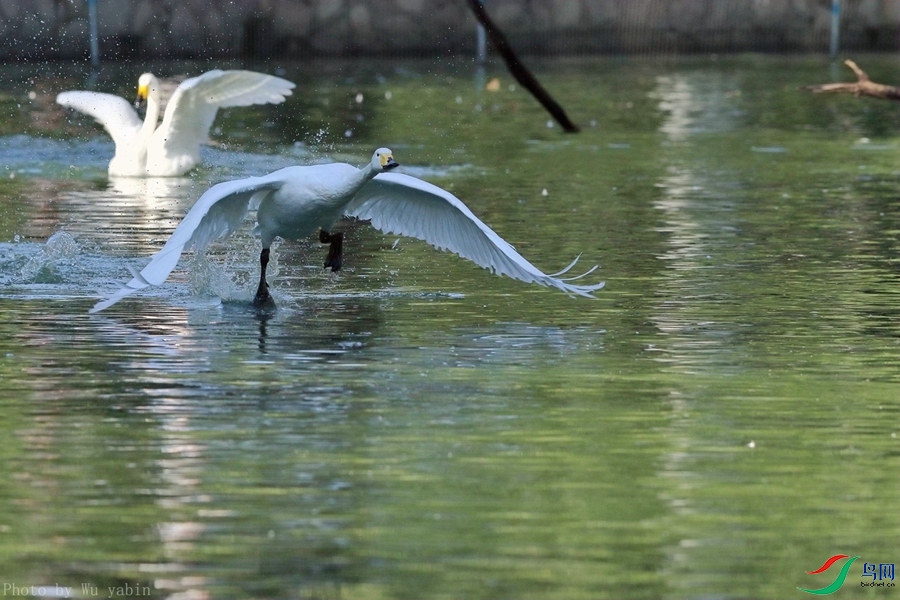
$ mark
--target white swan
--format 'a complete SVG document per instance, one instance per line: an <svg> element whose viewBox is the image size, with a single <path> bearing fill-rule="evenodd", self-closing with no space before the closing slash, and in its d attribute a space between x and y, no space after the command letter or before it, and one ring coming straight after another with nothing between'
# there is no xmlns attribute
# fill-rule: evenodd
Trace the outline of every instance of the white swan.
<svg viewBox="0 0 900 600"><path fill-rule="evenodd" d="M60 104L91 116L101 124L114 140L116 153L110 162L108 171L110 176L176 176L186 173L200 161L199 145L207 141L209 130L219 108L281 102L290 94L294 84L278 77L250 71L233 70L229 71L213 70L193 78L187 79L179 85L167 104L162 123L157 127L160 114L160 82L153 74L145 73L138 80L138 101L146 100L147 108L143 123L128 101L115 95L89 91L71 91L60 93L56 100Z"/></svg>
<svg viewBox="0 0 900 600"><path fill-rule="evenodd" d="M202 252L210 242L235 230L250 209L257 209L257 232L261 235L260 280L253 304L258 307L274 306L265 279L271 244L275 238L302 239L320 229L320 242L332 242L325 265L335 271L341 267L341 233L329 233L333 224L343 215L369 220L379 230L419 238L442 250L448 250L498 274L559 289L567 293L590 297L605 284L577 285L569 282L595 271L596 266L580 276L562 279L557 278L571 269L579 258L557 274L547 275L531 264L510 245L473 214L463 202L447 191L417 178L387 172L399 165L388 148L379 148L366 167L359 169L344 163L288 167L263 176L215 184L198 199L161 250L154 255L148 265L108 299L99 302L89 311L95 313L111 306L123 298L145 287L162 284L176 265L182 252L192 246Z"/></svg>

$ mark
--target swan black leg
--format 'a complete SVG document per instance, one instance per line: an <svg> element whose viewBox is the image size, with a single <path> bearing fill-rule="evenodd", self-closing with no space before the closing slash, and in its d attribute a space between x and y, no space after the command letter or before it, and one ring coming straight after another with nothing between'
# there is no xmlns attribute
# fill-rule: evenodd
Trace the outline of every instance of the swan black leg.
<svg viewBox="0 0 900 600"><path fill-rule="evenodd" d="M274 301L269 293L268 286L266 279L266 269L269 261L270 253L270 248L265 248L261 251L260 258L260 263L261 269L259 285L253 301L253 306L257 308L274 308Z"/></svg>
<svg viewBox="0 0 900 600"><path fill-rule="evenodd" d="M343 233L339 232L335 233L331 233L321 230L319 234L319 241L322 243L330 243L329 250L324 264L324 268L331 267L332 273L340 270L342 266L342 247Z"/></svg>

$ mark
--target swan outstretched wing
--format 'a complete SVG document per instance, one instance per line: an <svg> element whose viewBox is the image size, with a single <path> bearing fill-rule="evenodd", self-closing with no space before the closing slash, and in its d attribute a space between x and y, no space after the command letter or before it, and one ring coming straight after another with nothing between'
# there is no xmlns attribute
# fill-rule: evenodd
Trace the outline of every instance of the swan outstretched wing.
<svg viewBox="0 0 900 600"><path fill-rule="evenodd" d="M211 70L199 76L188 79L180 84L168 102L162 122L155 135L161 137L163 147L170 153L186 152L194 153L202 142L206 141L211 126L215 118L218 108L282 102L290 95L294 84L278 77L250 71L236 70Z"/></svg>
<svg viewBox="0 0 900 600"><path fill-rule="evenodd" d="M236 229L249 211L257 203L253 196L266 194L281 187L283 180L270 175L220 183L207 190L192 207L161 250L154 254L149 263L139 272L133 272L133 278L108 298L95 304L89 313L96 313L109 307L125 297L148 286L162 284L177 264L182 252L192 247L201 252L214 240L226 236Z"/></svg>
<svg viewBox="0 0 900 600"><path fill-rule="evenodd" d="M387 233L394 233L418 238L442 250L448 250L496 273L526 282L532 282L562 290L568 293L591 297L592 292L600 289L605 284L577 285L569 282L586 274L564 279L557 277L571 270L576 261L555 275L545 274L519 254L514 248L474 215L464 203L448 191L419 179L402 174L386 173L377 176L363 187L344 212L348 215L371 221L372 225Z"/></svg>
<svg viewBox="0 0 900 600"><path fill-rule="evenodd" d="M69 91L58 94L56 100L58 104L68 107L90 116L100 123L113 139L117 147L131 143L131 139L141 127L142 122L131 104L123 98L111 94L89 91Z"/></svg>

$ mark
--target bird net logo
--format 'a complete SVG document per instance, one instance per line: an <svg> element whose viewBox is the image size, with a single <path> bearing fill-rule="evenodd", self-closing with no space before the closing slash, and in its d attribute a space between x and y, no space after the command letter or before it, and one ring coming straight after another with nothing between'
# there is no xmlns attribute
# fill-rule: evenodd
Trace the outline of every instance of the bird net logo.
<svg viewBox="0 0 900 600"><path fill-rule="evenodd" d="M809 589L797 586L797 590L816 595L824 595L831 594L837 591L844 585L852 566L861 556L851 556L840 554L831 557L818 569L806 573L810 575L818 575L827 571L839 562L844 560L836 577L830 584L818 589ZM879 587L890 588L894 587L895 563L874 563L864 562L861 576L860 587L866 588L873 587Z"/></svg>

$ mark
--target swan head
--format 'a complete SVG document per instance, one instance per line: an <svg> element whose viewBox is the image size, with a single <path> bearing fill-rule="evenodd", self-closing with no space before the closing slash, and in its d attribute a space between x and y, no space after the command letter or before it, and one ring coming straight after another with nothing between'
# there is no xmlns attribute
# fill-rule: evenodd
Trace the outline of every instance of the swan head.
<svg viewBox="0 0 900 600"><path fill-rule="evenodd" d="M371 167L374 172L387 172L399 166L399 163L395 162L391 149L381 147L383 148L376 149L371 161Z"/></svg>
<svg viewBox="0 0 900 600"><path fill-rule="evenodd" d="M143 103L147 101L149 97L157 92L158 84L157 78L152 73L145 73L140 76L138 82L137 97L134 104L135 108L139 108Z"/></svg>

